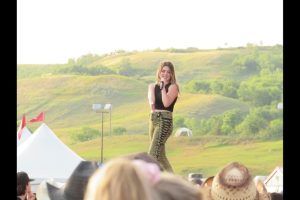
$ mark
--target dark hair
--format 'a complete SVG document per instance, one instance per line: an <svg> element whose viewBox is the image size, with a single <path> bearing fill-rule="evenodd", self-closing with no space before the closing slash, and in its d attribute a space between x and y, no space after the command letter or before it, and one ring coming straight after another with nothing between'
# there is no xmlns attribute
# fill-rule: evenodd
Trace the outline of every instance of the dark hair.
<svg viewBox="0 0 300 200"><path fill-rule="evenodd" d="M25 172L17 172L17 196L24 195L26 191L26 187L31 179L29 179L28 174Z"/></svg>
<svg viewBox="0 0 300 200"><path fill-rule="evenodd" d="M283 194L274 192L272 192L271 194L270 192L271 200L283 200Z"/></svg>
<svg viewBox="0 0 300 200"><path fill-rule="evenodd" d="M17 196L24 195L26 191L26 185L17 185Z"/></svg>

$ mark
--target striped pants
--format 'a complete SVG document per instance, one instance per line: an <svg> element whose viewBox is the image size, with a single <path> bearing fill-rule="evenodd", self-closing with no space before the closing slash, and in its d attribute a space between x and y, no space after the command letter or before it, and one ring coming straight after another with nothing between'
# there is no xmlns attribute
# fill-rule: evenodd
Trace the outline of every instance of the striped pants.
<svg viewBox="0 0 300 200"><path fill-rule="evenodd" d="M165 144L167 140L171 134L173 129L173 125L172 112L155 112L150 114L149 127L150 144L149 151L148 153L158 161L166 171L171 172L173 172L172 166L170 164L166 156L165 149Z"/></svg>

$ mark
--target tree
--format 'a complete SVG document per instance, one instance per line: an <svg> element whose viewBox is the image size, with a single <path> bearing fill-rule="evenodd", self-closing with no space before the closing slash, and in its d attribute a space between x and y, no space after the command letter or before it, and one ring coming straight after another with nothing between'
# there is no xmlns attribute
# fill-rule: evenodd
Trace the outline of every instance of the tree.
<svg viewBox="0 0 300 200"><path fill-rule="evenodd" d="M265 75L252 78L242 82L240 85L239 90L238 88L237 93L240 99L244 101L248 101L251 103L256 106L260 106L269 105L274 101L279 101L281 97L282 91L282 84L283 80L281 71L278 73Z"/></svg>
<svg viewBox="0 0 300 200"><path fill-rule="evenodd" d="M278 137L282 136L283 134L283 120L281 119L277 119L270 121L268 128L269 131L271 136Z"/></svg>
<svg viewBox="0 0 300 200"><path fill-rule="evenodd" d="M210 87L212 91L212 93L221 94L222 96L223 92L223 81L217 80L213 81L210 85Z"/></svg>
<svg viewBox="0 0 300 200"><path fill-rule="evenodd" d="M196 92L209 93L211 90L210 86L210 82L206 80L202 80L198 81L194 80L189 81L186 85L185 88L185 89L190 92Z"/></svg>
<svg viewBox="0 0 300 200"><path fill-rule="evenodd" d="M223 122L221 128L221 132L227 135L228 134L232 134L236 133L234 127L242 121L244 117L243 113L239 110L237 109L233 109L228 111L223 114Z"/></svg>
<svg viewBox="0 0 300 200"><path fill-rule="evenodd" d="M237 92L237 91L239 87L239 82L230 80L226 80L225 82L224 80L223 88L223 92L222 90L223 95L229 97L233 98L237 98L238 97Z"/></svg>
<svg viewBox="0 0 300 200"><path fill-rule="evenodd" d="M267 127L268 123L264 118L258 115L253 112L250 112L250 114L246 116L246 117L243 121L243 122L238 125L237 124L236 130L239 134L246 135L254 135L258 134L259 131Z"/></svg>
<svg viewBox="0 0 300 200"><path fill-rule="evenodd" d="M85 55L84 55L78 58L76 64L86 66L86 65L91 63L99 59L100 57L101 56L91 54L87 54Z"/></svg>

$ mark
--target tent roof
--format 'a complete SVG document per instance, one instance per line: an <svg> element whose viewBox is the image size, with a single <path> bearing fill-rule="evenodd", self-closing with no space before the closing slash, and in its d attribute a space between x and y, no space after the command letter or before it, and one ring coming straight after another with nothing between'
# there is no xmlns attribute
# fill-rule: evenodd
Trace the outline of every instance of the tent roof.
<svg viewBox="0 0 300 200"><path fill-rule="evenodd" d="M30 137L32 133L29 131L27 127L24 127L22 132L21 137L22 138L18 139L18 134L17 137L17 146L19 146L21 144Z"/></svg>
<svg viewBox="0 0 300 200"><path fill-rule="evenodd" d="M265 183L266 184L277 174L282 177L283 175L283 167L277 166L269 175L265 180L264 184Z"/></svg>
<svg viewBox="0 0 300 200"><path fill-rule="evenodd" d="M264 183L268 192L275 192L282 193L283 191L283 167L279 167L279 166L275 168L265 180Z"/></svg>
<svg viewBox="0 0 300 200"><path fill-rule="evenodd" d="M186 128L182 127L184 128L181 128L177 129L175 133L175 137L182 136L192 136L192 131L190 129Z"/></svg>
<svg viewBox="0 0 300 200"><path fill-rule="evenodd" d="M32 135L24 144L20 145L17 149L17 171L23 171L27 172L30 178L37 179L41 178L43 179L48 178L63 179L67 179L71 174L76 167L83 159L80 157L64 144L51 130L44 122Z"/></svg>

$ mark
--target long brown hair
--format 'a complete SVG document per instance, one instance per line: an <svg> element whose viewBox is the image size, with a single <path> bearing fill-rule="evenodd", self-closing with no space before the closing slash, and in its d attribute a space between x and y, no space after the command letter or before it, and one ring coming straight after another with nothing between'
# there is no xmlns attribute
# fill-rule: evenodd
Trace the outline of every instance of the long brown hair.
<svg viewBox="0 0 300 200"><path fill-rule="evenodd" d="M175 72L174 65L169 61L164 61L162 62L161 62L157 70L156 75L156 83L159 84L160 84L160 76L159 76L164 66L165 68L165 66L169 67L169 68L171 72L171 78L170 82L171 84L175 84L177 87L179 93L179 85L177 84Z"/></svg>

